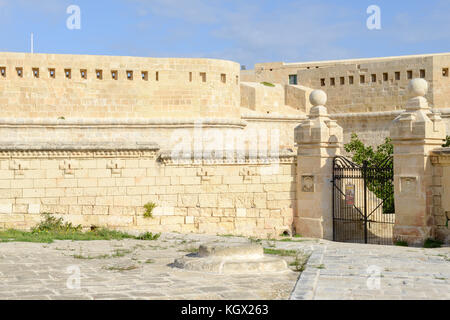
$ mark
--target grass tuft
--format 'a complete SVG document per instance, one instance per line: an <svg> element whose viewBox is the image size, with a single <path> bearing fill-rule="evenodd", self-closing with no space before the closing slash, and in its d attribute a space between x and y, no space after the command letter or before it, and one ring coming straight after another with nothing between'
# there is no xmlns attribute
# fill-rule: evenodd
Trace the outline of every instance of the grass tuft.
<svg viewBox="0 0 450 320"><path fill-rule="evenodd" d="M88 240L121 240L126 239L149 240L155 240L159 238L160 234L154 234L147 232L138 236L134 236L130 234L119 231L102 228L92 228L89 231L83 232L81 225L74 226L69 222L64 222L62 218L56 218L48 213L44 213L44 220L30 231L24 231L12 229L4 230L0 231L0 242L26 242L51 243L55 240L90 241Z"/></svg>
<svg viewBox="0 0 450 320"><path fill-rule="evenodd" d="M155 203L151 202L144 204L145 211L144 214L144 218L152 218L153 216L153 211L154 209L157 205Z"/></svg>
<svg viewBox="0 0 450 320"><path fill-rule="evenodd" d="M283 256L295 256L297 255L297 251L295 250L275 249L271 248L264 248L264 253L267 254Z"/></svg>

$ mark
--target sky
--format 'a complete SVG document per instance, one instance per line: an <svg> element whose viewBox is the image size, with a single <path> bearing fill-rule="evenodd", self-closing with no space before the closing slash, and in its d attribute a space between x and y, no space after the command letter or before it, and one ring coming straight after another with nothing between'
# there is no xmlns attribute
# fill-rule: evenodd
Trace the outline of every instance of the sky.
<svg viewBox="0 0 450 320"><path fill-rule="evenodd" d="M377 57L416 54L450 52L450 0L388 0L337 0L333 1L319 0L111 0L0 0L0 52L30 52L30 33L34 33L34 53L86 54L155 57L190 57L226 59L236 61L252 70L254 63L279 61L292 62ZM370 15L366 10L371 4L380 7L381 29L368 30L366 22ZM66 24L71 15L66 12L69 5L77 5L80 9L80 29L69 29Z"/></svg>

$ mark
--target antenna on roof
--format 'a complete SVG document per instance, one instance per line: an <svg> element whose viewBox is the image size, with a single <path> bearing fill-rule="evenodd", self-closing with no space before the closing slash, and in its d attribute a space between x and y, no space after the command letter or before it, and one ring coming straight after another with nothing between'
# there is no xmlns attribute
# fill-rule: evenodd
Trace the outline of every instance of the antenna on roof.
<svg viewBox="0 0 450 320"><path fill-rule="evenodd" d="M35 34L31 33L31 52L33 55L34 51L34 35Z"/></svg>

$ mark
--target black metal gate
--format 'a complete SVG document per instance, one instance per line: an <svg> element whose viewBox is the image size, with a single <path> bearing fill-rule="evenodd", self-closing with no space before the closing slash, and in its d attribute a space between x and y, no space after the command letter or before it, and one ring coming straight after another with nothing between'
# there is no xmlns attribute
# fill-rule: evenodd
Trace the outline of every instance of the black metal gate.
<svg viewBox="0 0 450 320"><path fill-rule="evenodd" d="M395 219L393 173L393 158L389 157L374 167L365 162L361 166L344 157L338 156L333 159L333 189L332 193L333 227L333 240L341 242L384 244L392 244L392 236Z"/></svg>

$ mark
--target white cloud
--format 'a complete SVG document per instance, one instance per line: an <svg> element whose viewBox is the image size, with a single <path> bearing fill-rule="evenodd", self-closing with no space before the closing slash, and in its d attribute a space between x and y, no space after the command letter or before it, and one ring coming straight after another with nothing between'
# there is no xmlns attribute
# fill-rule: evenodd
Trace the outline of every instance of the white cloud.
<svg viewBox="0 0 450 320"><path fill-rule="evenodd" d="M171 18L179 19L189 24L203 25L214 39L219 42L231 43L233 47L205 52L202 56L211 56L238 61L249 64L254 62L273 61L274 57L281 57L285 61L306 59L310 60L335 57L345 57L350 53L338 41L353 33L357 26L354 19L357 14L352 10L345 10L340 6L336 5L311 3L310 1L299 1L270 6L272 11L267 10L267 4L260 1L244 1L192 0L188 1L174 0L129 0L139 5L139 11L144 9L156 15Z"/></svg>

